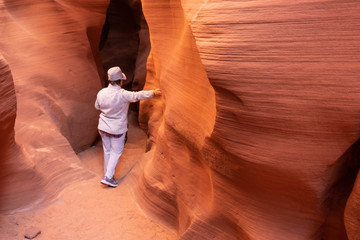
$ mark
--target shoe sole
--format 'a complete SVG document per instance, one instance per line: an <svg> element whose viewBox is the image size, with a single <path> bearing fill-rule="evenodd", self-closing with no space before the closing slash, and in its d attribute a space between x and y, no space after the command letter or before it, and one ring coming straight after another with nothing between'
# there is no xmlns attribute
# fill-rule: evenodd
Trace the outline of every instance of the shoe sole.
<svg viewBox="0 0 360 240"><path fill-rule="evenodd" d="M101 183L105 185L113 187L117 187L118 185L111 184L111 183L104 180L101 180Z"/></svg>

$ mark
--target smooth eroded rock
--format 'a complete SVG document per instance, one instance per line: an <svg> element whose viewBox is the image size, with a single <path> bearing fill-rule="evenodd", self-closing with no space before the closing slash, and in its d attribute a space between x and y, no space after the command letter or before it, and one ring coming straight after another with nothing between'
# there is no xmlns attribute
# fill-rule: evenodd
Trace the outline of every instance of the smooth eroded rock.
<svg viewBox="0 0 360 240"><path fill-rule="evenodd" d="M332 1L300 1L292 2L277 0L264 2L252 1L180 1L146 0L142 3L149 28L152 47L148 64L147 87L160 86L164 93L162 100L142 104L144 122L148 121L151 138L155 143L143 167L143 175L139 178L138 197L142 206L158 218L178 229L182 239L351 239L356 239L356 218L357 206L357 184L352 191L359 165L358 157L360 128L360 112L359 51L360 33L357 22L360 5L357 1L336 2ZM353 192L345 221L343 216L345 205L351 191ZM344 225L350 226L347 234Z"/></svg>

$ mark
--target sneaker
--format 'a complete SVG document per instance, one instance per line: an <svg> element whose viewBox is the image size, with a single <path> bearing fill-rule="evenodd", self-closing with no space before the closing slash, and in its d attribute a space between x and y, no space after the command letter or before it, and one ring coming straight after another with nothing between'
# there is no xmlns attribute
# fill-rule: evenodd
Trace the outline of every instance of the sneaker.
<svg viewBox="0 0 360 240"><path fill-rule="evenodd" d="M110 179L105 176L104 177L101 181L101 183L112 187L117 187L118 185L116 181L115 182L114 178L112 178Z"/></svg>

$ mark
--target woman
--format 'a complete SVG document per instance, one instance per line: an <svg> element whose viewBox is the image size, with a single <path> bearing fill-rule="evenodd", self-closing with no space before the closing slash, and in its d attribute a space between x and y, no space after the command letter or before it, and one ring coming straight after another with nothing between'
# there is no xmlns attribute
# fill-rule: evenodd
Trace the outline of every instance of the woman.
<svg viewBox="0 0 360 240"><path fill-rule="evenodd" d="M157 96L161 96L161 89L134 92L125 90L121 87L125 79L126 81L126 75L121 71L120 67L116 66L109 69L108 72L108 78L109 84L107 88L104 88L98 92L95 104L95 108L101 111L98 126L99 133L102 139L104 154L104 176L100 183L113 187L117 187L118 186L117 182L113 178L118 161L123 151L125 141L125 137L127 130L128 122L127 118L129 105L130 103L151 98Z"/></svg>

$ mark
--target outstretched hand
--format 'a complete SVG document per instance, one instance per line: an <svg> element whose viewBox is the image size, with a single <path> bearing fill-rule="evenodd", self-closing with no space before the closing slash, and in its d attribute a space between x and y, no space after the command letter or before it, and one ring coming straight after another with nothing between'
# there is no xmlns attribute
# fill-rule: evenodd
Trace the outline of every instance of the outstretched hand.
<svg viewBox="0 0 360 240"><path fill-rule="evenodd" d="M153 90L155 96L161 96L162 94L161 90L159 88L155 88L157 89Z"/></svg>

